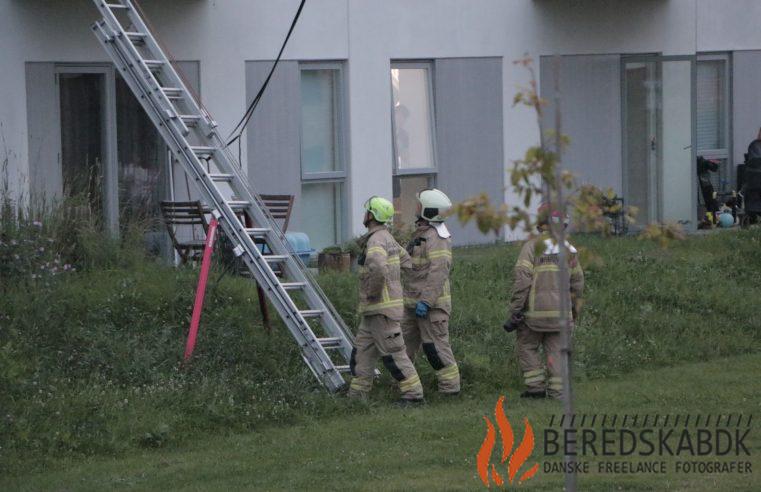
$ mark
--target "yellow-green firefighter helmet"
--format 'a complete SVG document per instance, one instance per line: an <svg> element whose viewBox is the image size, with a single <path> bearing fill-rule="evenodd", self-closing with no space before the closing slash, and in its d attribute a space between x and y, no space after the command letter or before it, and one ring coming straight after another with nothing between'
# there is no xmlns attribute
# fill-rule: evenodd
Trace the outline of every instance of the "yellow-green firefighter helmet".
<svg viewBox="0 0 761 492"><path fill-rule="evenodd" d="M418 200L421 205L421 217L431 222L443 222L445 219L444 215L452 208L452 202L445 193L437 189L433 188L424 190L418 193Z"/></svg>
<svg viewBox="0 0 761 492"><path fill-rule="evenodd" d="M388 200L378 196L373 196L365 202L365 208L374 218L377 222L384 223L390 222L393 218L394 214L394 205Z"/></svg>

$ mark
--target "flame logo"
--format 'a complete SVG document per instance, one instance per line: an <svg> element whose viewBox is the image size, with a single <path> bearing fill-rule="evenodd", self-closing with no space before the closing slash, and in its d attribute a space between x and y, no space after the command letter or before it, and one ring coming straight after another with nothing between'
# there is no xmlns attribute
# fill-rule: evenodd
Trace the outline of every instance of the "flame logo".
<svg viewBox="0 0 761 492"><path fill-rule="evenodd" d="M512 427L504 411L503 404L506 396L500 396L495 408L495 419L502 443L501 463L507 462L507 478L511 485L521 467L531 455L534 447L534 435L532 427L527 418L524 418L525 431L522 440L513 453L513 447L515 439ZM487 433L477 455L476 460L478 475L485 486L489 487L492 480L498 486L502 486L505 481L494 464L490 464L491 456L496 443L496 433L494 424L488 417L484 416L487 427ZM539 469L538 462L521 475L517 482L520 483L533 477Z"/></svg>

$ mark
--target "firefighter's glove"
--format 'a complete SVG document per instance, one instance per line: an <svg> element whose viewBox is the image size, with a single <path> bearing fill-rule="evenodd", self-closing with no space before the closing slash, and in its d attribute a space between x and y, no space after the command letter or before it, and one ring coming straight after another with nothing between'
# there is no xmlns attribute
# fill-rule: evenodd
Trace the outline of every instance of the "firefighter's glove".
<svg viewBox="0 0 761 492"><path fill-rule="evenodd" d="M428 314L428 312L430 308L426 303L422 301L418 301L416 306L415 313L417 317L422 318L426 318Z"/></svg>
<svg viewBox="0 0 761 492"><path fill-rule="evenodd" d="M511 317L503 326L506 332L510 333L517 330L518 326L523 323L524 319L524 315L520 313L515 313Z"/></svg>

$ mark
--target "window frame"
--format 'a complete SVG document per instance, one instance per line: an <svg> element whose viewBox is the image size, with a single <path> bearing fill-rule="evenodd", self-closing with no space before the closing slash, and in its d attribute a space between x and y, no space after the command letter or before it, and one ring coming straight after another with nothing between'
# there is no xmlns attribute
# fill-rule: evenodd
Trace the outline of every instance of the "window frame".
<svg viewBox="0 0 761 492"><path fill-rule="evenodd" d="M435 85L434 81L435 73L433 60L392 60L390 64L389 71L390 109L392 137L392 164L393 176L433 174L438 174L438 162L436 132L436 119L434 89ZM395 115L394 110L393 87L391 76L391 70L396 69L424 69L427 73L429 120L431 139L431 150L432 166L400 169L398 166Z"/></svg>
<svg viewBox="0 0 761 492"><path fill-rule="evenodd" d="M345 65L345 61L339 60L311 61L298 61L299 81L299 97L301 97L301 76L303 71L336 70L336 86L333 93L334 123L334 143L336 150L336 157L339 171L305 172L303 162L303 147L302 143L303 135L302 121L303 117L301 99L299 99L299 124L298 128L299 150L299 160L301 180L299 189L301 194L304 186L333 184L338 186L338 192L340 196L340 208L334 211L335 219L341 221L336 228L337 238L336 245L347 239L348 228L347 221L348 216L347 212L349 189L349 158L348 149L349 139L348 128L347 83Z"/></svg>
<svg viewBox="0 0 761 492"><path fill-rule="evenodd" d="M309 179L301 181L300 192L303 195L304 186L321 186L328 185L337 186L337 194L339 195L340 207L336 207L333 213L334 218L338 223L335 230L337 236L334 245L340 244L347 239L347 189L348 185L346 180L342 179Z"/></svg>
<svg viewBox="0 0 761 492"><path fill-rule="evenodd" d="M697 55L696 68L701 62L720 61L724 62L723 76L724 78L724 92L723 96L725 101L723 113L721 116L725 134L725 147L714 149L698 149L696 141L696 150L698 154L710 159L730 159L732 143L731 133L731 76L730 57L728 53L717 53L713 54L701 54ZM697 119L697 112L695 116Z"/></svg>
<svg viewBox="0 0 761 492"><path fill-rule="evenodd" d="M95 74L103 76L103 87L100 95L103 105L101 117L103 121L101 140L103 147L103 188L104 218L109 233L115 237L119 237L119 200L117 130L115 68L112 63L77 63L61 62L54 65L56 92L56 104L60 109L60 74ZM61 152L59 148L59 165L61 160ZM58 116L60 126L61 115Z"/></svg>
<svg viewBox="0 0 761 492"><path fill-rule="evenodd" d="M299 73L299 94L301 94L301 76L303 71L333 70L337 72L336 80L337 84L333 91L334 127L334 143L336 151L336 157L339 170L333 171L309 172L304 171L302 121L303 115L302 111L301 100L299 102L299 153L301 176L302 183L309 181L345 181L348 176L348 164L346 148L347 142L346 132L347 128L345 73L343 61L307 61L298 63Z"/></svg>

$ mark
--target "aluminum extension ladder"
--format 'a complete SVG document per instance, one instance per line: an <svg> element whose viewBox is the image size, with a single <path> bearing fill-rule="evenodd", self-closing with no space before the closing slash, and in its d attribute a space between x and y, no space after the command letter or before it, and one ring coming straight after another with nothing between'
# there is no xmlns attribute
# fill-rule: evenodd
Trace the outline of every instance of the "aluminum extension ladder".
<svg viewBox="0 0 761 492"><path fill-rule="evenodd" d="M319 381L332 393L347 385L342 374L348 371L354 337L292 248L258 196L247 183L235 158L229 153L213 119L200 105L174 68L131 0L93 0L104 18L93 25L93 31L178 161L195 183L198 190L234 247L233 251L246 265L252 277L263 289L299 346L303 359Z"/></svg>

